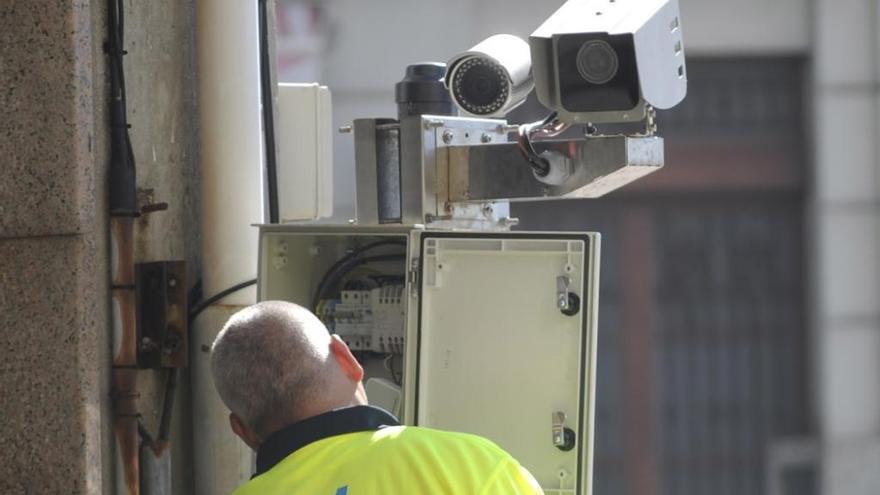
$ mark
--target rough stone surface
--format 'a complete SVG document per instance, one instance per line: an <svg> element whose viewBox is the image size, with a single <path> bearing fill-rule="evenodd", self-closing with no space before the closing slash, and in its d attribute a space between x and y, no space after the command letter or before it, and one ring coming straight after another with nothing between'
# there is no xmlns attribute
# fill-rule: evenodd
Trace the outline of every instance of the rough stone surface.
<svg viewBox="0 0 880 495"><path fill-rule="evenodd" d="M94 223L94 172L91 166L92 110L92 53L91 10L89 0L66 1L37 0L25 2L0 1L0 169L4 177L0 184L0 237L81 233L83 226Z"/></svg>
<svg viewBox="0 0 880 495"><path fill-rule="evenodd" d="M103 359L98 334L104 327L102 304L93 295L104 288L95 273L100 271L93 240L80 236L61 236L32 239L0 240L0 371L0 396L2 400L2 420L0 424L0 493L101 493L101 476L100 421L103 397L98 392L100 379L95 371L97 361Z"/></svg>
<svg viewBox="0 0 880 495"><path fill-rule="evenodd" d="M100 11L91 0L61 1L0 2L0 239L0 418L0 493L103 493L110 484L106 419L109 412L106 365L108 361L106 222L101 153L93 144L96 122L101 120L94 84L102 36L92 32Z"/></svg>

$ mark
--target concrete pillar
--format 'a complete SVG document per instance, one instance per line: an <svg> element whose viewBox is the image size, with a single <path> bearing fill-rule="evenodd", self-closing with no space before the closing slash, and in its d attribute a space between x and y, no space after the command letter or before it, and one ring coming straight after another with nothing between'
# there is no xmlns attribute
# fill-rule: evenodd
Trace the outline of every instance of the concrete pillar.
<svg viewBox="0 0 880 495"><path fill-rule="evenodd" d="M841 495L866 495L876 493L880 482L880 387L876 384L880 373L880 207L880 73L880 41L876 28L880 13L876 0L816 0L814 59L815 164L814 187L811 200L815 237L814 265L815 271L814 315L818 425L822 448L822 493Z"/></svg>

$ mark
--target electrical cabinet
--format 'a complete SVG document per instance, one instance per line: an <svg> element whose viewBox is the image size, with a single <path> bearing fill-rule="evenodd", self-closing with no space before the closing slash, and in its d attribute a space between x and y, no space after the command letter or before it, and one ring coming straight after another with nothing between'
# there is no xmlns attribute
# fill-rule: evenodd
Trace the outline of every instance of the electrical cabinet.
<svg viewBox="0 0 880 495"><path fill-rule="evenodd" d="M483 232L437 231L403 227L351 227L274 225L261 227L259 294L260 300L287 300L314 309L333 332L338 330L365 366L367 377L381 380L382 397L386 397L389 384L398 383L402 396L394 400L402 406L402 419L406 424L473 433L493 440L528 468L548 494L587 494L591 493L599 234L573 233Z"/></svg>

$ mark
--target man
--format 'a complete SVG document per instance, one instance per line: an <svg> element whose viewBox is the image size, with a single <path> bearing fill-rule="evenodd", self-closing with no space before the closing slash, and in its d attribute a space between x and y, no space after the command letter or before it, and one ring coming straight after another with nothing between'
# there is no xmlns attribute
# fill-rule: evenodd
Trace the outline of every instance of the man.
<svg viewBox="0 0 880 495"><path fill-rule="evenodd" d="M310 311L291 303L274 301L256 304L233 315L213 343L211 361L213 376L220 396L230 410L231 430L257 453L257 471L254 478L236 491L236 495L262 494L326 495L445 494L477 495L538 494L543 493L535 480L518 462L492 442L476 436L401 425L385 411L367 405L363 369L344 342L337 335L330 335L324 326Z"/></svg>

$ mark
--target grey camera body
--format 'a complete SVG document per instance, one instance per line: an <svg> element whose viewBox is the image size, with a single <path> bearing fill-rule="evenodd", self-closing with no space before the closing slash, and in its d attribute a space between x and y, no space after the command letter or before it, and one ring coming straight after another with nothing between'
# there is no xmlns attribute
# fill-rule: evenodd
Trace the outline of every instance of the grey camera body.
<svg viewBox="0 0 880 495"><path fill-rule="evenodd" d="M672 108L684 99L687 89L687 77L678 0L569 0L532 34L529 40L533 73L537 97L543 105L557 112L559 120L569 123L637 122L645 118L646 104L661 109Z"/></svg>

